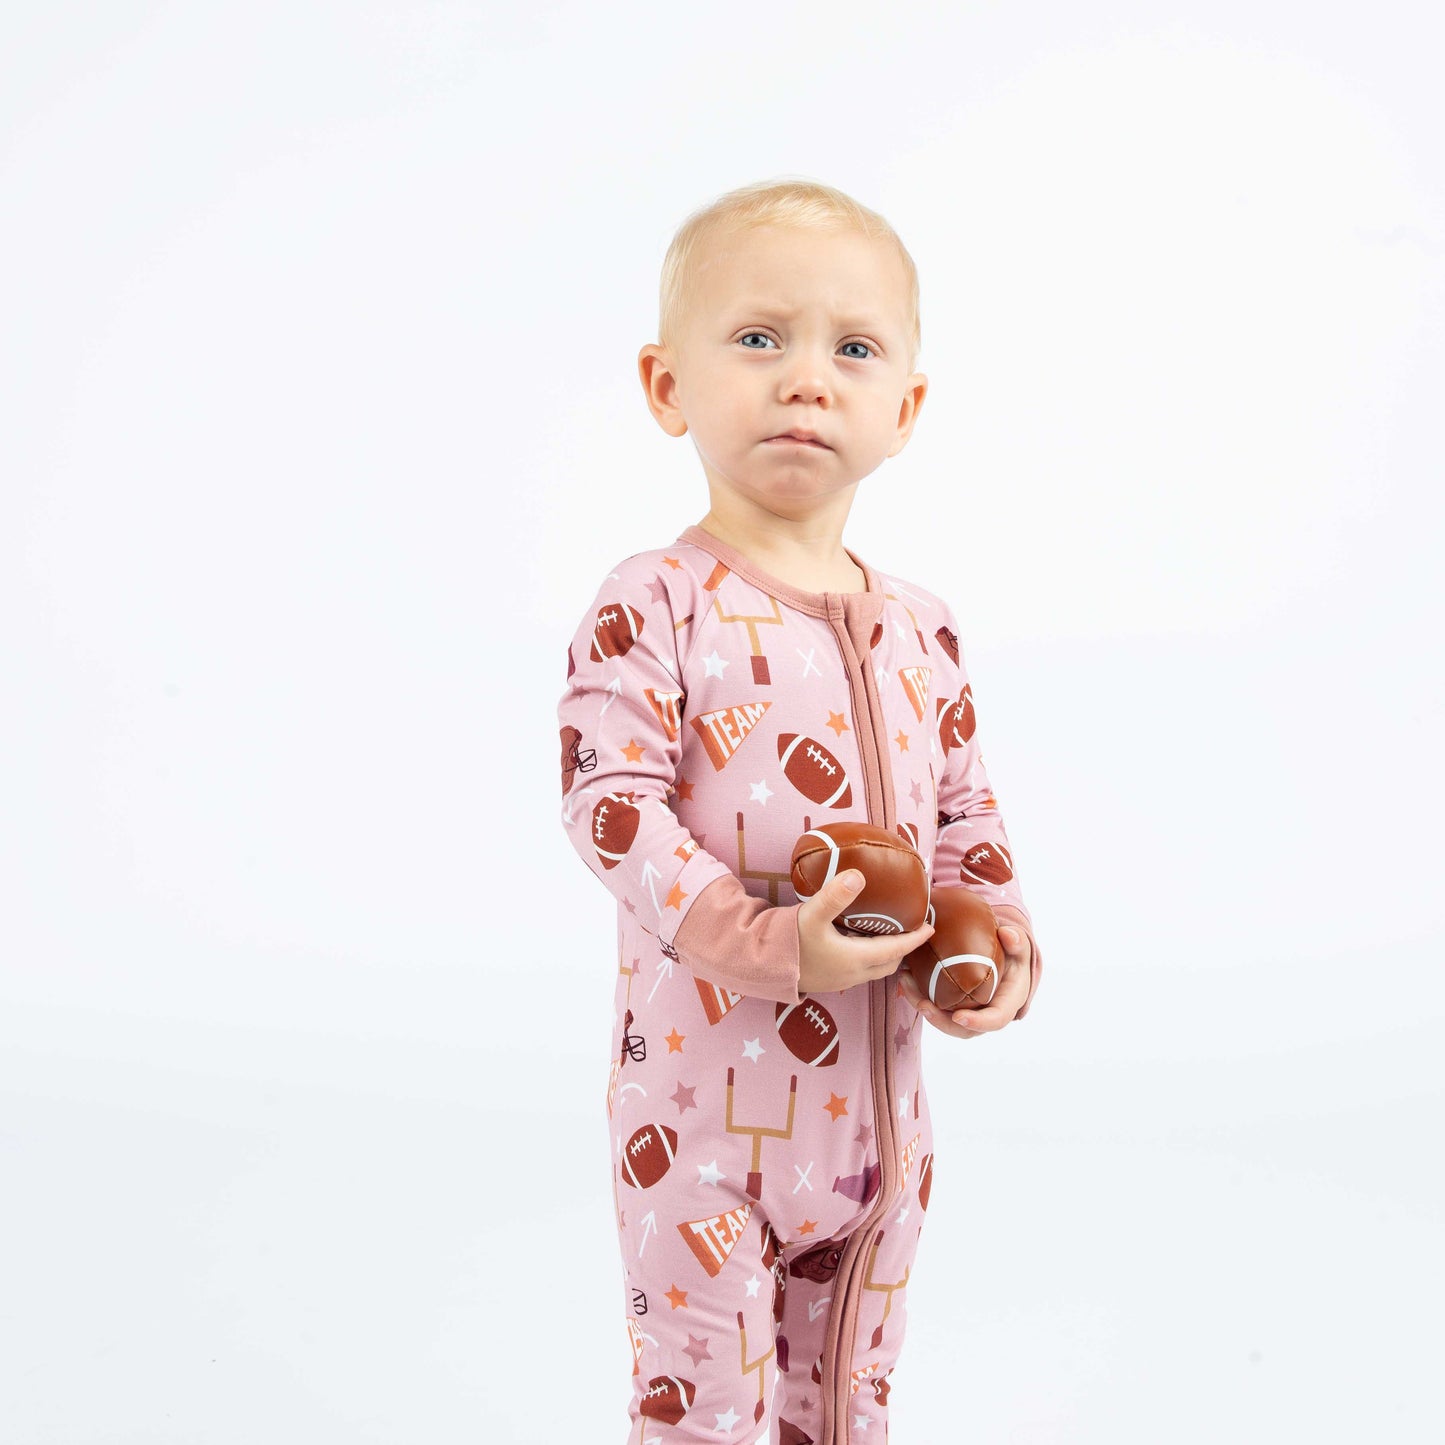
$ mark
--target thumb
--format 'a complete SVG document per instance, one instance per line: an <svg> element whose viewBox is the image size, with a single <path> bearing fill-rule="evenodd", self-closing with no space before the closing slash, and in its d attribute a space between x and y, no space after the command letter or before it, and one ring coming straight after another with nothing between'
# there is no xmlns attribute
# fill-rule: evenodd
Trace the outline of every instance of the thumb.
<svg viewBox="0 0 1445 1445"><path fill-rule="evenodd" d="M837 875L829 884L824 902L828 917L836 918L855 898L861 892L866 880L861 871L855 868L850 868Z"/></svg>

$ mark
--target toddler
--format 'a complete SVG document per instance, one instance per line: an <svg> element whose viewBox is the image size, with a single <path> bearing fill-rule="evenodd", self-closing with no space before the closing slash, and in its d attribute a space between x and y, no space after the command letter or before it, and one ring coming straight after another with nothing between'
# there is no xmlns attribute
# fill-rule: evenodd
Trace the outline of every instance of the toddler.
<svg viewBox="0 0 1445 1445"><path fill-rule="evenodd" d="M706 1440L751 1445L882 1445L912 1263L933 1180L932 1130L920 1069L921 1020L957 1039L997 1030L1028 1012L1041 964L1002 817L982 764L973 697L952 610L936 593L878 569L841 543L856 487L907 444L923 402L916 269L884 218L828 185L786 180L740 188L692 214L674 237L663 267L659 342L641 347L638 366L649 409L667 434L691 435L709 488L710 510L669 545L632 554L606 574L569 647L566 691L559 704L564 827L573 846L618 901L616 1012L607 1099L632 1377L628 1445ZM992 905L1006 962L990 1005L946 1016L925 999L900 961L932 932L865 938L842 935L832 923L862 882L847 871L802 903L788 884L793 843L811 825L864 820L904 835L927 862L933 888L971 887ZM930 509L938 526L967 526L947 501Z"/></svg>

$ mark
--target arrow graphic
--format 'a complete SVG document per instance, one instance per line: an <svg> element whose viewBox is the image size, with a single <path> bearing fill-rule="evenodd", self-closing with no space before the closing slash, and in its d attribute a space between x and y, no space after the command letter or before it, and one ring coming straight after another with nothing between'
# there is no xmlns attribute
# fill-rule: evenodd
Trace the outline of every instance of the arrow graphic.
<svg viewBox="0 0 1445 1445"><path fill-rule="evenodd" d="M656 1222L656 1213L654 1209L646 1214L643 1219L643 1232L641 1242L639 1246L638 1257L642 1257L649 1234L657 1234L658 1230Z"/></svg>
<svg viewBox="0 0 1445 1445"><path fill-rule="evenodd" d="M647 1001L651 1003L663 978L671 978L673 969L673 961L665 956L658 962L658 976L649 995Z"/></svg>
<svg viewBox="0 0 1445 1445"><path fill-rule="evenodd" d="M612 704L620 696L622 684L620 678L616 678L607 686L607 691L612 694L604 704L598 715L599 720Z"/></svg>
<svg viewBox="0 0 1445 1445"><path fill-rule="evenodd" d="M658 902L652 880L661 877L660 873L649 860L644 860L642 876L643 881L647 886L653 902L655 910L660 917L661 907Z"/></svg>

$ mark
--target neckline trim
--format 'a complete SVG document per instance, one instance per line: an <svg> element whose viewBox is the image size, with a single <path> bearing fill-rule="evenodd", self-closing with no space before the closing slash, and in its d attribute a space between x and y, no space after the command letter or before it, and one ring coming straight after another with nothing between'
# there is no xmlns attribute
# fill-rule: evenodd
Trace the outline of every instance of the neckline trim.
<svg viewBox="0 0 1445 1445"><path fill-rule="evenodd" d="M828 616L842 609L848 600L877 595L881 601L882 585L877 573L869 564L845 546L843 551L865 574L866 592L816 592L803 590L768 573L736 548L693 523L678 536L679 542L692 544L714 556L730 569L780 601L805 612L819 616Z"/></svg>

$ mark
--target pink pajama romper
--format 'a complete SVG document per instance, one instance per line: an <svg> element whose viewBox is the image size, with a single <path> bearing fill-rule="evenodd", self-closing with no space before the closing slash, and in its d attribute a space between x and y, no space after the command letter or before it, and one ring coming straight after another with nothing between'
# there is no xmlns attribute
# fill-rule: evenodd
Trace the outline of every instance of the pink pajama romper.
<svg viewBox="0 0 1445 1445"><path fill-rule="evenodd" d="M883 1445L890 1381L904 1330L906 1285L930 1194L934 1149L920 1069L921 1018L901 994L897 978L799 997L797 898L789 884L791 849L802 831L827 821L866 820L909 837L929 865L933 888L971 887L1030 938L1033 999L1041 964L1006 833L980 757L972 696L951 610L933 594L863 564L867 592L812 593L784 584L696 525L668 548L632 554L604 578L569 647L567 689L559 704L564 828L578 853L618 900L616 1011L606 1098L632 1372L629 1445L698 1441L780 1445Z"/></svg>

